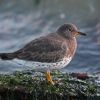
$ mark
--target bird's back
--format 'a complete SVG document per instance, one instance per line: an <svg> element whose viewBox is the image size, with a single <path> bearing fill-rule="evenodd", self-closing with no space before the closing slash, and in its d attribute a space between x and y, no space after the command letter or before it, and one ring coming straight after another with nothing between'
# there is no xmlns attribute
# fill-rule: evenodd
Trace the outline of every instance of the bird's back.
<svg viewBox="0 0 100 100"><path fill-rule="evenodd" d="M31 61L44 62L56 62L62 60L62 59L66 53L67 51L67 45L65 39L60 36L59 35L55 33L56 34L51 34L44 37L41 37L32 41L26 45L21 49L15 52L17 58L19 59Z"/></svg>

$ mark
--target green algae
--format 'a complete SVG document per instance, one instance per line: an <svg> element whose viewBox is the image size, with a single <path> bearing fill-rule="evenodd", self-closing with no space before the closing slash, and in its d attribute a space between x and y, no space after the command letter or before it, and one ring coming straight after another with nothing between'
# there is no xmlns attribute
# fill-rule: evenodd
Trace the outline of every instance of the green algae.
<svg viewBox="0 0 100 100"><path fill-rule="evenodd" d="M93 97L98 95L96 94L100 95L100 87L95 83L93 79L89 78L84 80L78 79L74 77L70 74L64 73L58 71L54 71L51 73L54 81L55 83L55 85L53 85L46 81L44 73L32 71L24 71L22 72L16 72L10 75L0 75L0 94L5 93L9 90L10 91L10 95L8 91L7 94L7 95L9 94L11 99L11 95L13 98L16 93L15 91L16 91L21 94L24 93L26 94L27 98L31 97L30 98L32 99L28 99L29 100L35 100L33 99L32 98L37 98L42 97L40 98L45 98L49 97L50 98L46 100L52 100L52 98L62 98L61 100L64 100L64 97L67 96L85 96L89 97L91 96ZM61 99L54 99L56 100L60 100ZM14 91L15 94L13 94ZM39 100L41 99L36 99ZM13 92L11 92L12 90Z"/></svg>

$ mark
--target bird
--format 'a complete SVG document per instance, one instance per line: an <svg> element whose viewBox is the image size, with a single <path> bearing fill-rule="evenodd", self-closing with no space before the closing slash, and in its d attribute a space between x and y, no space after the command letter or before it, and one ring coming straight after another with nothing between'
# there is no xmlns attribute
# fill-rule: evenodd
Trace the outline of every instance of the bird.
<svg viewBox="0 0 100 100"><path fill-rule="evenodd" d="M57 31L48 34L44 36L42 36L31 41L24 46L20 49L12 52L10 53L0 53L0 59L3 60L12 60L17 58L17 59L26 61L32 61L34 66L37 68L35 69L44 69L47 81L54 85L55 84L53 80L50 72L54 69L60 69L66 67L70 62L74 56L75 53L77 48L77 44L76 37L80 35L86 36L86 33L80 32L74 24L70 23L66 23L62 25L56 30Z"/></svg>

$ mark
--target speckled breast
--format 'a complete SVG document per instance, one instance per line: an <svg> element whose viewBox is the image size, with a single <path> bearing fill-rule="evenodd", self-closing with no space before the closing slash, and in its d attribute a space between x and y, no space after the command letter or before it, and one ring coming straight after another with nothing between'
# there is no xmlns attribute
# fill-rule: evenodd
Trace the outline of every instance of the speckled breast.
<svg viewBox="0 0 100 100"><path fill-rule="evenodd" d="M68 65L72 58L70 57L66 57L61 60L62 61L52 63L40 62L27 61L16 59L14 61L19 63L25 66L32 66L33 69L46 69L44 70L49 69L60 69L66 66L67 65Z"/></svg>
<svg viewBox="0 0 100 100"><path fill-rule="evenodd" d="M70 57L68 58L63 58L63 60L59 62L51 63L45 63L37 62L33 62L33 64L37 69L40 68L40 69L43 68L55 69L59 69L65 67L67 65L68 65L72 58Z"/></svg>

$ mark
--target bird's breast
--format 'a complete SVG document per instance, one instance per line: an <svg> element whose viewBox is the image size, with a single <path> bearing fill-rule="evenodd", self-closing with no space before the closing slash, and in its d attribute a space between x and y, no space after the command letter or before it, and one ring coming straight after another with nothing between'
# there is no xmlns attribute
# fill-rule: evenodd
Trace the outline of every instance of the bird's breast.
<svg viewBox="0 0 100 100"><path fill-rule="evenodd" d="M67 42L67 48L66 55L64 56L68 57L68 56L72 58L74 55L76 51L77 45L77 43L76 38L71 39L73 40L69 40L65 41Z"/></svg>
<svg viewBox="0 0 100 100"><path fill-rule="evenodd" d="M21 65L27 66L28 67L32 67L32 69L41 70L43 70L52 69L50 70L55 69L59 69L63 68L68 65L72 58L73 57L64 57L61 61L55 62L49 62L51 63L43 62L31 61L27 61L27 62L23 60L15 59L14 58L14 62L19 63Z"/></svg>

